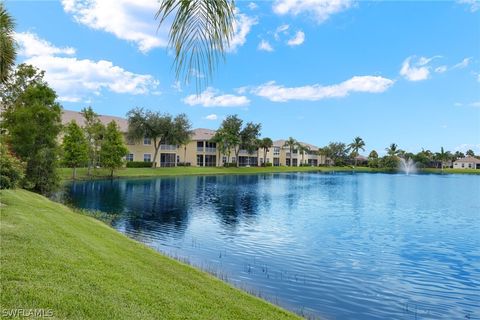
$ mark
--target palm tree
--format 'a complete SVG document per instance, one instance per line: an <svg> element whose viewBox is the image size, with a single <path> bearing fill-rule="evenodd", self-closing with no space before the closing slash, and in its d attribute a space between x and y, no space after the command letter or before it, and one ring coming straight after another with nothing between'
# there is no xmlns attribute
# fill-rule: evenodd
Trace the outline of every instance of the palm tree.
<svg viewBox="0 0 480 320"><path fill-rule="evenodd" d="M394 143L392 143L389 147L389 148L384 149L386 150L388 155L391 156L396 156L399 152L400 150L398 149L398 145Z"/></svg>
<svg viewBox="0 0 480 320"><path fill-rule="evenodd" d="M297 143L298 152L302 154L302 162L300 163L304 164L304 159L305 153L309 151L311 149L308 146L300 144L301 143Z"/></svg>
<svg viewBox="0 0 480 320"><path fill-rule="evenodd" d="M218 62L219 58L225 59L225 52L234 33L235 19L235 6L233 1L227 0L184 0L180 1L176 0L164 0L160 3L160 7L155 16L159 21L159 27L167 20L173 12L174 16L169 33L169 46L175 53L175 67L177 80L182 73L186 82L195 77L198 90L202 84L201 81L205 80L207 82L211 76ZM206 75L206 79L193 74L193 69L200 73Z"/></svg>
<svg viewBox="0 0 480 320"><path fill-rule="evenodd" d="M290 155L290 167L293 166L293 157L292 159L293 150L297 147L298 143L293 137L289 137L289 138L286 142L285 140L284 147L289 147Z"/></svg>
<svg viewBox="0 0 480 320"><path fill-rule="evenodd" d="M272 139L268 138L263 138L261 141L261 148L263 148L264 155L264 159L263 160L264 166L266 166L266 161L267 153L268 153L270 148L273 146L273 142Z"/></svg>
<svg viewBox="0 0 480 320"><path fill-rule="evenodd" d="M442 172L444 169L444 162L448 161L448 160L450 156L448 151L446 152L445 152L443 147L442 146L440 152L436 154L436 157L440 163Z"/></svg>
<svg viewBox="0 0 480 320"><path fill-rule="evenodd" d="M353 142L349 144L349 147L352 151L352 155L354 156L355 160L355 167L357 164L357 157L359 154L359 150L365 151L364 150L365 143L361 137L358 136L354 138Z"/></svg>
<svg viewBox="0 0 480 320"><path fill-rule="evenodd" d="M0 2L0 83L5 83L8 75L15 62L16 54L16 46L14 38L14 31L15 23L13 19L9 14L6 9L3 2Z"/></svg>

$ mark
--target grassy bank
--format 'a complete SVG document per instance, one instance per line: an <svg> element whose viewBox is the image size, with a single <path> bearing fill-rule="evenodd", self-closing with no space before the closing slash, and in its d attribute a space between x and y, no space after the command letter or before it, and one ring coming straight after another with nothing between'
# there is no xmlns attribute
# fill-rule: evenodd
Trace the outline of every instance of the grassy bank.
<svg viewBox="0 0 480 320"><path fill-rule="evenodd" d="M177 167L155 168L123 168L115 170L114 178L169 176L196 175L242 174L275 173L298 172L391 172L384 169L364 167L357 167L353 168L348 166L340 167L286 167L244 167L236 168L214 167ZM103 169L97 169L93 171L93 175L89 177L86 168L79 168L77 171L77 179L81 180L90 179L109 178L110 171ZM476 174L480 174L480 170L470 169L443 169L445 170L428 168L419 170L422 173ZM72 169L68 168L61 168L60 173L62 180L68 180L72 179Z"/></svg>
<svg viewBox="0 0 480 320"><path fill-rule="evenodd" d="M68 208L38 195L22 190L9 190L0 192L1 210L0 228L1 242L1 289L0 304L2 311L21 308L52 310L54 318L65 319L237 319L295 319L294 315L234 288L207 274L164 256L145 246L128 238L95 219L75 213Z"/></svg>
<svg viewBox="0 0 480 320"><path fill-rule="evenodd" d="M294 172L316 172L320 171L324 172L339 171L375 172L381 170L365 167L358 167L354 169L351 167L244 167L236 168L214 167L165 167L163 168L123 168L115 171L115 177L141 177L164 176L197 175L239 174L273 173ZM63 180L68 180L72 178L72 169L68 168L61 168L60 173ZM109 176L109 171L102 169L96 169L92 178L104 178ZM79 168L77 171L77 179L89 179L86 168Z"/></svg>

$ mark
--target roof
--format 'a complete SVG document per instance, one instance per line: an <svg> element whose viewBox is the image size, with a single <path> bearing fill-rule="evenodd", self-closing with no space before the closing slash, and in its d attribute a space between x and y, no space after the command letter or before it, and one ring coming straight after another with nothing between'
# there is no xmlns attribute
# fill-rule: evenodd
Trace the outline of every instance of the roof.
<svg viewBox="0 0 480 320"><path fill-rule="evenodd" d="M211 140L215 134L217 132L214 130L202 128L193 129L192 140Z"/></svg>
<svg viewBox="0 0 480 320"><path fill-rule="evenodd" d="M474 158L476 157L466 156L468 157L458 159L454 162L461 163L471 163L480 164L480 159Z"/></svg>
<svg viewBox="0 0 480 320"><path fill-rule="evenodd" d="M83 127L85 123L85 120L82 113L74 111L66 110L62 110L62 124L65 125L69 123L73 120L80 126ZM99 119L102 123L106 125L112 121L115 121L119 127L121 132L128 132L128 121L124 118L113 116L99 115Z"/></svg>

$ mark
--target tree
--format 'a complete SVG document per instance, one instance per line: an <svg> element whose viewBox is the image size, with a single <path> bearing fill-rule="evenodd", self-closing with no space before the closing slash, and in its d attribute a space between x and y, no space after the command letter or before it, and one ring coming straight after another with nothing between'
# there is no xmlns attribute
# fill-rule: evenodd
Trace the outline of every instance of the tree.
<svg viewBox="0 0 480 320"><path fill-rule="evenodd" d="M357 165L357 158L359 154L359 150L365 151L364 150L365 143L361 137L358 136L354 138L353 142L349 144L349 149L352 150L352 156L354 157L355 165L356 167Z"/></svg>
<svg viewBox="0 0 480 320"><path fill-rule="evenodd" d="M394 155L386 155L381 159L380 164L381 167L384 168L392 170L398 168L400 159L398 156Z"/></svg>
<svg viewBox="0 0 480 320"><path fill-rule="evenodd" d="M389 147L384 150L386 150L388 155L391 156L395 156L399 154L400 150L398 149L398 145L395 144L395 143L391 143Z"/></svg>
<svg viewBox="0 0 480 320"><path fill-rule="evenodd" d="M123 139L121 132L120 132L117 124L112 120L107 126L105 132L100 151L100 161L103 167L107 168L111 170L110 176L113 178L114 170L122 166L124 162L124 158L128 152L128 150L125 145Z"/></svg>
<svg viewBox="0 0 480 320"><path fill-rule="evenodd" d="M302 160L301 164L303 165L305 163L304 160L305 153L307 153L311 150L310 149L308 146L304 145L300 144L302 143L297 143L297 146L298 152L302 154Z"/></svg>
<svg viewBox="0 0 480 320"><path fill-rule="evenodd" d="M235 7L233 1L225 0L208 1L202 0L179 1L177 0L165 0L161 2L160 7L156 14L155 18L159 20L159 27L166 21L171 24L169 35L169 46L175 53L175 66L177 80L183 73L185 81L189 81L191 77L195 77L198 90L202 80L208 81L211 77L214 69L218 62L219 58L225 58L225 53L229 46L229 42L234 33L235 21ZM205 78L199 77L192 73L193 69L205 75ZM175 15L172 21L169 17L173 12Z"/></svg>
<svg viewBox="0 0 480 320"><path fill-rule="evenodd" d="M371 167L375 168L379 167L380 163L378 157L379 159L378 153L374 150L372 150L369 155L368 158L368 166Z"/></svg>
<svg viewBox="0 0 480 320"><path fill-rule="evenodd" d="M191 128L191 124L186 114L183 113L176 116L173 120L171 125L171 129L164 139L172 145L179 145L177 146L183 145L185 146L184 153L185 160L186 156L186 146L190 140L191 135L192 133Z"/></svg>
<svg viewBox="0 0 480 320"><path fill-rule="evenodd" d="M43 79L43 72L31 66L22 63L9 80L2 94L2 102L5 108L2 114L2 128L8 133L6 137L7 142L11 147L11 151L22 161L26 163L25 178L25 188L44 194L49 194L55 190L59 183L59 178L57 174L58 160L58 146L57 137L61 130L61 107L56 101L56 94Z"/></svg>
<svg viewBox="0 0 480 320"><path fill-rule="evenodd" d="M270 148L273 146L273 140L267 137L261 140L260 146L263 150L264 153L262 154L264 155L263 162L264 166L266 166L266 161L267 153L268 153Z"/></svg>
<svg viewBox="0 0 480 320"><path fill-rule="evenodd" d="M68 167L73 168L73 179L76 179L76 168L85 165L88 161L88 145L84 133L74 120L66 126L65 131L65 135L63 139L63 161Z"/></svg>
<svg viewBox="0 0 480 320"><path fill-rule="evenodd" d="M444 168L444 163L448 161L449 160L451 156L449 152L447 151L446 153L443 147L442 146L440 152L436 154L436 157L437 159L440 163L441 168L442 172Z"/></svg>
<svg viewBox="0 0 480 320"><path fill-rule="evenodd" d="M128 121L128 138L138 142L146 138L151 139L153 143L155 152L153 158L152 167L156 167L156 160L161 144L165 142L167 137L171 137L173 130L172 122L173 123L171 115L147 110L146 111L142 108L136 108L131 110L127 113Z"/></svg>
<svg viewBox="0 0 480 320"><path fill-rule="evenodd" d="M461 158L465 158L465 154L459 151L456 151L454 155L453 154L454 159L453 160L459 159Z"/></svg>
<svg viewBox="0 0 480 320"><path fill-rule="evenodd" d="M470 150L467 150L465 154L467 155L465 156L469 156L474 157L475 155L474 151L472 149L468 149Z"/></svg>
<svg viewBox="0 0 480 320"><path fill-rule="evenodd" d="M241 144L241 139L240 134L243 122L237 115L231 115L222 121L222 122L214 137L215 141L219 142L223 153L227 155L227 163L230 163L231 150L234 149L235 155L237 155L237 146ZM238 164L238 157L236 161Z"/></svg>
<svg viewBox="0 0 480 320"><path fill-rule="evenodd" d="M0 84L5 83L11 70L15 63L16 53L16 47L14 37L14 31L15 23L13 19L7 11L3 2L0 2Z"/></svg>
<svg viewBox="0 0 480 320"><path fill-rule="evenodd" d="M290 153L289 157L290 163L290 167L294 166L293 165L293 153L294 149L298 146L298 142L292 137L289 137L289 139L285 141L284 146L289 148L289 153Z"/></svg>
<svg viewBox="0 0 480 320"><path fill-rule="evenodd" d="M0 189L13 189L17 187L20 183L24 177L24 166L21 161L11 154L6 145L2 142L0 145Z"/></svg>
<svg viewBox="0 0 480 320"><path fill-rule="evenodd" d="M92 168L94 169L98 166L99 158L98 154L100 149L103 137L105 130L105 126L101 122L98 115L93 110L90 105L89 107L82 109L81 112L84 118L84 125L83 129L84 131L87 144L88 164L88 168L87 173L90 177Z"/></svg>
<svg viewBox="0 0 480 320"><path fill-rule="evenodd" d="M348 148L345 143L339 142L330 142L329 145L323 148L323 151L327 157L331 159L334 163L337 166L345 164L347 159Z"/></svg>
<svg viewBox="0 0 480 320"><path fill-rule="evenodd" d="M240 132L240 144L236 148L237 168L239 163L238 159L240 148L246 150L248 154L252 154L259 149L259 142L258 144L260 134L261 124L256 124L249 122ZM257 165L258 163L258 156L257 158Z"/></svg>

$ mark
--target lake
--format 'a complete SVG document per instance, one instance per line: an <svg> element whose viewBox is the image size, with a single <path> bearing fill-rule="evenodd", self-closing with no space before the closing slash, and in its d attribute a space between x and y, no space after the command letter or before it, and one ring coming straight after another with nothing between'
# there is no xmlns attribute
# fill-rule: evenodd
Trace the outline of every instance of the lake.
<svg viewBox="0 0 480 320"><path fill-rule="evenodd" d="M73 206L119 214L112 224L115 229L162 252L208 271L236 286L303 315L327 319L480 319L480 177L469 175L440 175L432 174L414 175L358 173L295 173L287 174L207 176L107 180L74 182L66 186L65 197Z"/></svg>

